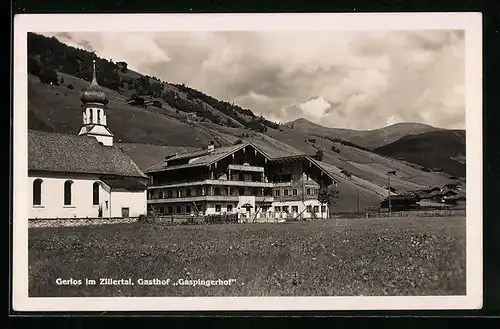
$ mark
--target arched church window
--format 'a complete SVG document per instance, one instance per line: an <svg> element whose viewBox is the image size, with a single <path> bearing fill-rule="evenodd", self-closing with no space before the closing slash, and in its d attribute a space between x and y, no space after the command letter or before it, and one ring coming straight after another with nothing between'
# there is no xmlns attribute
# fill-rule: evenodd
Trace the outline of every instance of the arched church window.
<svg viewBox="0 0 500 329"><path fill-rule="evenodd" d="M69 180L64 183L64 205L71 205L72 203L72 186L73 182Z"/></svg>
<svg viewBox="0 0 500 329"><path fill-rule="evenodd" d="M93 205L99 205L99 184L98 182L94 182L93 185Z"/></svg>
<svg viewBox="0 0 500 329"><path fill-rule="evenodd" d="M44 182L40 179L36 179L33 183L33 205L41 205L41 196L42 182Z"/></svg>
<svg viewBox="0 0 500 329"><path fill-rule="evenodd" d="M100 112L101 112L98 108L97 113L97 123L100 124Z"/></svg>
<svg viewBox="0 0 500 329"><path fill-rule="evenodd" d="M90 122L88 123L92 123L93 117L93 109L89 109L89 116L90 116L89 120Z"/></svg>

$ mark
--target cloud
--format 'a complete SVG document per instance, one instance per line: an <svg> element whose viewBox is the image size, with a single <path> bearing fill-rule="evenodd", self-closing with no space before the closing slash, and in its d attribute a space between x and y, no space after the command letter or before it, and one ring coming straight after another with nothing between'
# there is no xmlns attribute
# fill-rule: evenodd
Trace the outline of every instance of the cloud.
<svg viewBox="0 0 500 329"><path fill-rule="evenodd" d="M328 102L322 97L317 97L319 98L315 98L303 103L298 106L303 112L306 116L316 118L320 118L324 116L325 112L326 111L331 108L331 104Z"/></svg>
<svg viewBox="0 0 500 329"><path fill-rule="evenodd" d="M183 83L220 99L236 103L270 119L285 122L301 117L326 126L360 129L378 128L393 122L421 122L437 126L463 128L465 121L464 71L465 67L464 31L442 30L431 31L348 32L321 31L299 32L176 32L136 33L51 33L64 42L95 51L98 55L118 61L126 61L131 69L175 83Z"/></svg>

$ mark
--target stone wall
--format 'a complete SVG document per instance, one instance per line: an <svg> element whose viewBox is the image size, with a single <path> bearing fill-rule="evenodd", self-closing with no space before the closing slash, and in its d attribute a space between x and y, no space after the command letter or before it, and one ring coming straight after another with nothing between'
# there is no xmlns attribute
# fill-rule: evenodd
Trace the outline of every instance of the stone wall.
<svg viewBox="0 0 500 329"><path fill-rule="evenodd" d="M102 225L111 224L130 223L137 222L138 218L133 217L129 218L110 218L112 219L104 218L68 218L46 219L28 219L28 228L41 227L66 227L85 226Z"/></svg>

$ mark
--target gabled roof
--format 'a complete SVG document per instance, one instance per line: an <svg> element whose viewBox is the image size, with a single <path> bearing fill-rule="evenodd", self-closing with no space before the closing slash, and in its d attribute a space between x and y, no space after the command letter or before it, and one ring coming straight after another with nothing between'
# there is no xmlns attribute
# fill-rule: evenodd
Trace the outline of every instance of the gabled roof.
<svg viewBox="0 0 500 329"><path fill-rule="evenodd" d="M419 196L415 194L401 194L397 195L394 195L390 197L391 201L417 201L417 203L420 199L420 196ZM387 197L381 202L388 202L389 198Z"/></svg>
<svg viewBox="0 0 500 329"><path fill-rule="evenodd" d="M137 190L139 190L143 191L147 189L147 186L138 179L133 177L120 177L118 178L106 178L100 179L113 190L114 189Z"/></svg>
<svg viewBox="0 0 500 329"><path fill-rule="evenodd" d="M210 154L211 151L207 149L203 149L205 150L200 150L189 152L179 154L175 154L171 156L169 156L167 160L170 161L172 161L184 159L188 159L202 156Z"/></svg>
<svg viewBox="0 0 500 329"><path fill-rule="evenodd" d="M264 157L270 161L275 161L283 159L299 159L308 160L321 170L334 181L338 183L338 179L329 171L325 167L326 164L320 161L314 159L308 155L304 154L295 154L284 156L275 156L277 157L270 156L269 152L264 151L253 143L251 142L243 142L245 143L225 147L215 148L213 151L203 150L183 153L169 158L162 162L147 169L147 173L162 171L167 171L194 167L207 166L212 164L219 160L228 156L248 146L252 146L256 150L261 153ZM194 159L190 163L178 165L167 166L168 162L180 159Z"/></svg>
<svg viewBox="0 0 500 329"><path fill-rule="evenodd" d="M250 143L244 143L225 147L216 148L212 151L205 150L189 152L180 154L176 156L169 158L162 162L147 169L146 172L148 173L160 171L167 171L185 168L195 167L206 166L210 165L223 158L232 154L245 147L250 145ZM168 162L180 159L193 159L190 163L170 166L167 166Z"/></svg>
<svg viewBox="0 0 500 329"><path fill-rule="evenodd" d="M100 144L95 137L56 133L52 133L32 130L28 130L28 170L33 171L76 173L136 177L148 178L139 168L121 149L116 146L105 146Z"/></svg>

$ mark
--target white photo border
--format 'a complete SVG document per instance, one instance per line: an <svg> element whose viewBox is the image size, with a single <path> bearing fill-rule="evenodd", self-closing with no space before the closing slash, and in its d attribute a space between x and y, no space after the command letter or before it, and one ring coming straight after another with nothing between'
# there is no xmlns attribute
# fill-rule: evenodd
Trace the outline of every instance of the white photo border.
<svg viewBox="0 0 500 329"><path fill-rule="evenodd" d="M13 73L14 82L13 133L13 239L12 306L14 311L44 312L79 311L248 311L365 310L415 310L478 309L482 307L483 288L482 220L482 168L482 13L462 12L458 13L348 13L286 14L21 14L14 16ZM121 32L206 31L273 31L284 30L317 31L332 30L343 31L438 30L460 29L465 31L466 153L467 204L466 209L466 296L434 296L312 297L130 297L34 298L28 296L28 212L26 191L28 186L27 165L27 32L99 32L114 31Z"/></svg>

